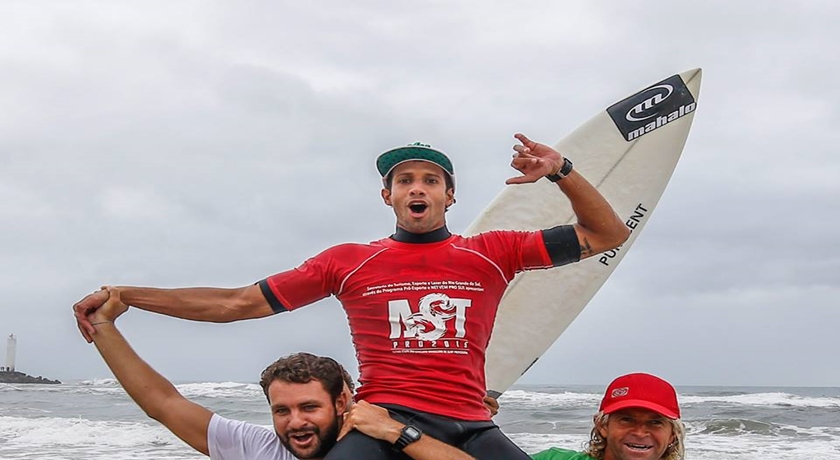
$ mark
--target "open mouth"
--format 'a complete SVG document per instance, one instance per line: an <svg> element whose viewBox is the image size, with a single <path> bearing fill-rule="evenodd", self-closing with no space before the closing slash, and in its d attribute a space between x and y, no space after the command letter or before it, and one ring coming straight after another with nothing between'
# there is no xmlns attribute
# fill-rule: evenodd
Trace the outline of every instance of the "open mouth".
<svg viewBox="0 0 840 460"><path fill-rule="evenodd" d="M315 433L311 431L301 432L289 435L289 439L295 444L299 447L305 448L312 444L315 438Z"/></svg>
<svg viewBox="0 0 840 460"><path fill-rule="evenodd" d="M424 212L428 207L429 206L423 203L415 203L409 205L409 209L414 213L419 214Z"/></svg>
<svg viewBox="0 0 840 460"><path fill-rule="evenodd" d="M641 452L645 452L650 450L654 447L650 445L633 444L629 443L625 443L625 446L629 449L635 451Z"/></svg>

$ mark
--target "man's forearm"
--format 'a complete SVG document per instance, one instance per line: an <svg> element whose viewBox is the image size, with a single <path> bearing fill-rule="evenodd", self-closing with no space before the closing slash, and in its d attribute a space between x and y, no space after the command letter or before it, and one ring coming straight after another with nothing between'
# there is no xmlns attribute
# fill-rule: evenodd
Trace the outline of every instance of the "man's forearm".
<svg viewBox="0 0 840 460"><path fill-rule="evenodd" d="M380 440L392 445L397 441L406 425L392 418L385 408L362 401L354 404L345 416L342 432L339 439L351 429L355 429L372 438ZM402 451L415 460L474 460L474 458L456 447L444 443L424 433L418 440L407 445Z"/></svg>
<svg viewBox="0 0 840 460"><path fill-rule="evenodd" d="M95 326L98 332L92 336L94 343L106 363L125 391L149 417L159 421L177 436L199 452L209 456L207 440L208 427L213 414L207 409L184 398L177 390L172 383L157 372L137 355L112 322L98 322Z"/></svg>
<svg viewBox="0 0 840 460"><path fill-rule="evenodd" d="M407 445L403 450L404 453L414 460L475 460L475 458L457 447L447 444L433 437L428 434L424 433L418 440ZM385 441L390 444L394 444L400 436L401 431L406 425L393 419L389 419L387 423L383 423L377 428L382 431L375 432L375 437Z"/></svg>
<svg viewBox="0 0 840 460"><path fill-rule="evenodd" d="M630 232L601 193L580 174L573 169L570 174L556 183L569 199L577 219L577 224L585 230L587 236L580 241L581 249L581 258L586 257L620 246L628 237Z"/></svg>
<svg viewBox="0 0 840 460"><path fill-rule="evenodd" d="M96 324L97 332L93 337L94 344L105 362L128 395L152 418L159 419L162 408L168 398L181 396L173 385L138 356L112 322Z"/></svg>
<svg viewBox="0 0 840 460"><path fill-rule="evenodd" d="M273 313L270 307L256 286L232 289L220 288L187 288L167 289L119 286L122 301L131 306L148 311L190 320L213 322L228 322L267 316Z"/></svg>

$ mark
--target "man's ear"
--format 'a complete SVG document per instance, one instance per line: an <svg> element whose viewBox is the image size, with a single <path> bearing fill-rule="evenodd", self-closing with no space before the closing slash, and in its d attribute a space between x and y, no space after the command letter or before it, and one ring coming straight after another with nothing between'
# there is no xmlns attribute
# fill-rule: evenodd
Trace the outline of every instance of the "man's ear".
<svg viewBox="0 0 840 460"><path fill-rule="evenodd" d="M602 422L600 424L597 420L597 416L596 419L596 423L595 421L597 431L601 438L606 439L607 430L605 424L606 426L606 424Z"/></svg>
<svg viewBox="0 0 840 460"><path fill-rule="evenodd" d="M446 203L446 207L448 207L454 204L455 202L454 194L454 190L455 189L449 188L446 193L447 197Z"/></svg>
<svg viewBox="0 0 840 460"><path fill-rule="evenodd" d="M354 397L353 398L353 393L350 389L346 382L345 381L343 388L342 393L345 397L346 401L346 410L349 410L351 404L352 404Z"/></svg>
<svg viewBox="0 0 840 460"><path fill-rule="evenodd" d="M335 407L336 413L341 414L346 413L349 409L349 391L342 391L336 399L335 403Z"/></svg>
<svg viewBox="0 0 840 460"><path fill-rule="evenodd" d="M381 191L381 195L384 202L387 206L392 206L391 197L391 193L389 189L385 188L384 187Z"/></svg>

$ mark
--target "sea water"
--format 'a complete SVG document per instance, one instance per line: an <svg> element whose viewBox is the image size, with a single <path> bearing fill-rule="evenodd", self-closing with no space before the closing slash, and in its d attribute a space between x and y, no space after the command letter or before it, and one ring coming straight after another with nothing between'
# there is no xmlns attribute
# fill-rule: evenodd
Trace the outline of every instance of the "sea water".
<svg viewBox="0 0 840 460"><path fill-rule="evenodd" d="M204 458L143 413L127 396L114 379L102 379L51 385L24 385L0 384L0 459L88 460L111 459L193 459ZM783 460L788 459L840 459L840 388L699 387L677 387L687 430L687 459ZM505 433L528 453L554 446L580 450L587 439L593 414L599 402L604 387L578 386L531 385L514 387L500 398L501 412L494 418ZM177 389L188 398L226 417L269 426L271 421L265 398L258 384L230 382L178 383Z"/></svg>

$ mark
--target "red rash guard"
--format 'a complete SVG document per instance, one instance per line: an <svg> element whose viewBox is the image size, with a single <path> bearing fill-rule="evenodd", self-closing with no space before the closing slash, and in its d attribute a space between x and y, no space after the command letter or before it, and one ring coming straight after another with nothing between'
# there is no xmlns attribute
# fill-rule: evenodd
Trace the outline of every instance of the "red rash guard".
<svg viewBox="0 0 840 460"><path fill-rule="evenodd" d="M442 241L418 244L400 242L387 238L367 244L343 244L328 249L294 269L274 275L259 283L274 311L293 310L334 294L344 307L359 361L361 386L356 398L373 403L388 403L463 420L490 420L490 414L482 402L485 394L485 351L489 342L499 302L508 284L518 271L552 267L552 261L544 244L542 232L494 231L467 238L454 234Z"/></svg>

